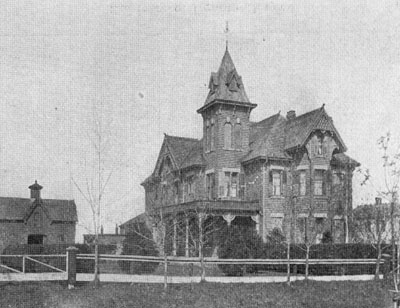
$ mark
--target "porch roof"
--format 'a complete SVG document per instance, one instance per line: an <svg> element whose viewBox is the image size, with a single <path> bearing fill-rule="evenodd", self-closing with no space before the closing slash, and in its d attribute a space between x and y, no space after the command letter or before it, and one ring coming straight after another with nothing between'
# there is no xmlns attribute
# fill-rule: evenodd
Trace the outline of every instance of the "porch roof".
<svg viewBox="0 0 400 308"><path fill-rule="evenodd" d="M197 200L193 201L160 207L157 209L162 209L163 213L167 214L172 213L176 213L188 211L203 211L212 214L223 214L230 213L238 216L242 216L253 215L261 212L261 206L259 200L250 201L224 200Z"/></svg>

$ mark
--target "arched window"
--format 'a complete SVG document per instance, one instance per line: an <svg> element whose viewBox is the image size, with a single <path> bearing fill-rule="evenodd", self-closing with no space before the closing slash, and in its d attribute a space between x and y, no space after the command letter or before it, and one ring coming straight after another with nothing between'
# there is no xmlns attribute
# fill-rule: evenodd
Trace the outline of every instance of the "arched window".
<svg viewBox="0 0 400 308"><path fill-rule="evenodd" d="M226 122L224 126L224 148L227 149L231 149L232 147L232 126L230 122Z"/></svg>
<svg viewBox="0 0 400 308"><path fill-rule="evenodd" d="M211 120L211 125L210 129L211 129L210 136L211 142L210 140L211 145L210 143L210 149L211 151L215 150L215 126L214 119Z"/></svg>
<svg viewBox="0 0 400 308"><path fill-rule="evenodd" d="M241 126L240 119L238 118L236 123L234 127L233 142L234 148L240 150L242 146L241 133Z"/></svg>
<svg viewBox="0 0 400 308"><path fill-rule="evenodd" d="M207 152L210 151L210 145L211 141L210 132L210 124L209 120L207 120L206 125L206 150Z"/></svg>

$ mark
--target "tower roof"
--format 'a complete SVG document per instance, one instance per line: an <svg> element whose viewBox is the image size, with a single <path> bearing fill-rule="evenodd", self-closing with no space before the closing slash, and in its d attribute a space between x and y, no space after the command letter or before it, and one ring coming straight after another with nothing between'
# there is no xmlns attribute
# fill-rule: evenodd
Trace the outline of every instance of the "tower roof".
<svg viewBox="0 0 400 308"><path fill-rule="evenodd" d="M257 106L255 104L251 104L245 91L241 76L238 74L227 47L218 70L219 71L211 73L209 84L209 93L206 99L204 106L197 111L201 112L217 101L238 105L244 105L253 108Z"/></svg>

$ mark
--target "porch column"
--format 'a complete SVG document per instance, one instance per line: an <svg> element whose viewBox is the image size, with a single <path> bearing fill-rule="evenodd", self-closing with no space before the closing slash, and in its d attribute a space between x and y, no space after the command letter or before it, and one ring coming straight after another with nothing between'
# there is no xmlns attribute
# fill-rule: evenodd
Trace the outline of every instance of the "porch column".
<svg viewBox="0 0 400 308"><path fill-rule="evenodd" d="M256 224L255 227L257 234L260 235L260 215L258 214L251 216L251 218L255 223Z"/></svg>
<svg viewBox="0 0 400 308"><path fill-rule="evenodd" d="M222 214L223 219L227 222L228 226L230 226L232 221L234 220L236 216L230 213L229 214L223 215Z"/></svg>
<svg viewBox="0 0 400 308"><path fill-rule="evenodd" d="M173 241L172 246L173 244L172 251L173 256L176 256L177 254L177 220L175 216L173 219Z"/></svg>
<svg viewBox="0 0 400 308"><path fill-rule="evenodd" d="M186 218L185 221L185 257L189 257L189 218Z"/></svg>

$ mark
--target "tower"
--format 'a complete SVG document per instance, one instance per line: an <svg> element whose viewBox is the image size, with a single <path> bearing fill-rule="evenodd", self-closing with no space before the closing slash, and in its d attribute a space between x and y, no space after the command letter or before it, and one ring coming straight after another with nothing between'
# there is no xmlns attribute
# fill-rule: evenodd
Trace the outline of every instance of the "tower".
<svg viewBox="0 0 400 308"><path fill-rule="evenodd" d="M245 91L241 76L238 74L227 47L219 68L216 73L212 72L209 82L209 92L204 105L196 111L201 114L203 118L203 153L207 163L207 169L215 171L219 195L226 195L229 188L225 182L234 175L236 177L240 171L240 160L249 151L249 144L250 124L249 119L251 110L257 106L257 105L250 102ZM223 190L226 185L225 193L221 193L221 189Z"/></svg>

